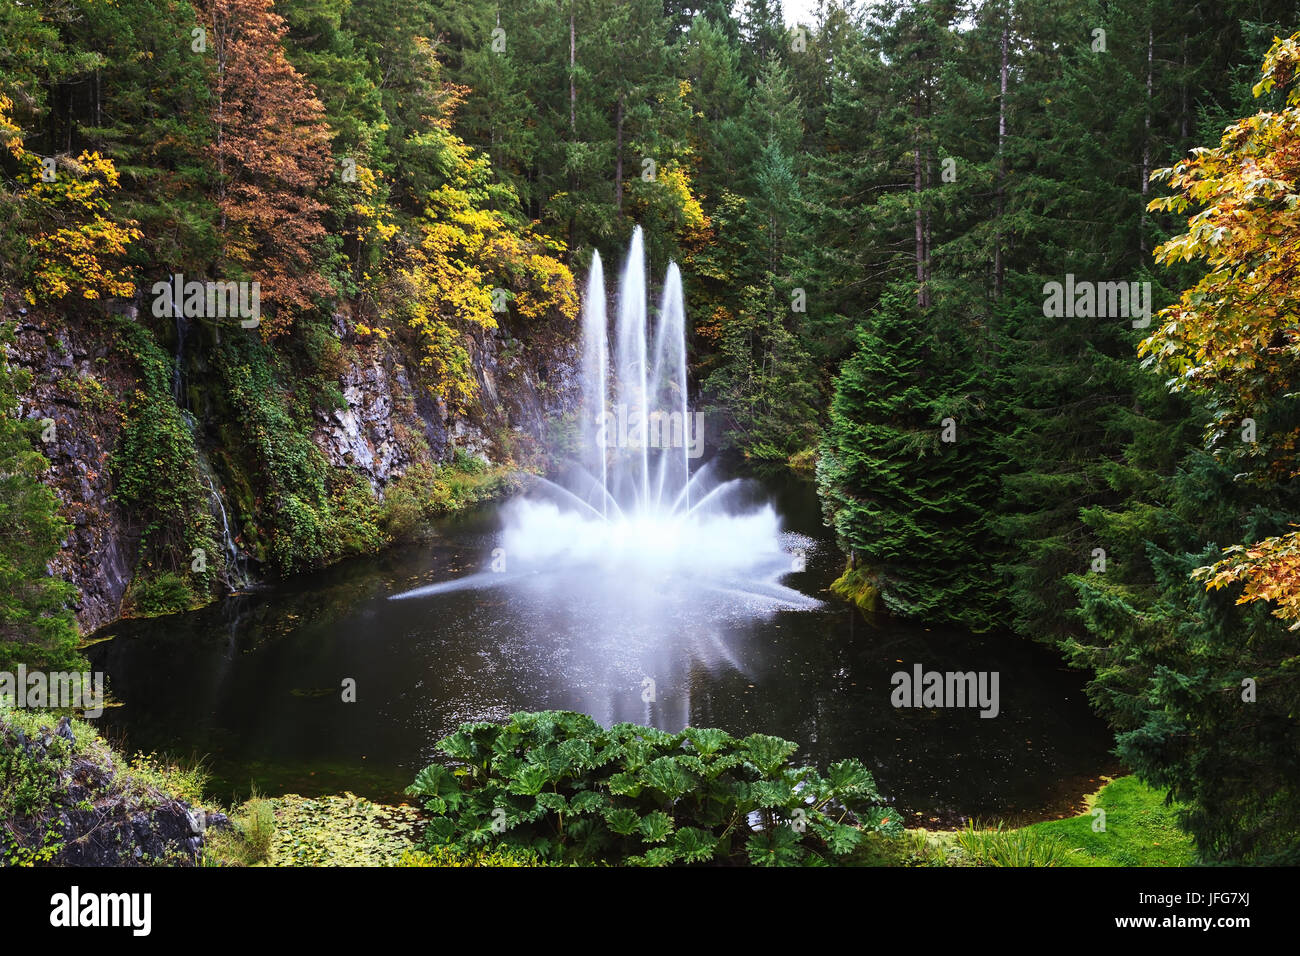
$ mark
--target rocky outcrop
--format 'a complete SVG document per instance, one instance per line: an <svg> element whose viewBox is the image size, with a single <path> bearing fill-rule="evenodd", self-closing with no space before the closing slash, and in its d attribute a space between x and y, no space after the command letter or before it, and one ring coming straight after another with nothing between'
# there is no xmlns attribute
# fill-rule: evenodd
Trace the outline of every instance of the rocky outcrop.
<svg viewBox="0 0 1300 956"><path fill-rule="evenodd" d="M85 323L31 311L11 298L4 301L3 319L16 327L16 341L9 362L32 373L31 385L19 406L20 416L41 422L42 452L50 462L48 482L63 503L63 514L73 526L50 572L77 585L80 597L75 609L81 629L86 633L116 618L135 563L135 540L126 515L112 498L113 486L109 460L121 429L121 403L135 386L134 369L111 349L108 337Z"/></svg>
<svg viewBox="0 0 1300 956"><path fill-rule="evenodd" d="M332 465L354 469L366 477L378 495L415 460L447 461L457 449L495 463L510 460L524 466L542 464L555 422L576 407L580 396L579 355L572 335L535 336L525 350L507 323L492 332L477 332L469 337L469 350L479 388L475 407L456 413L427 385L413 385L407 370L409 360L392 342L379 339L363 340L352 334L346 315L335 316L335 328L344 346L344 369L338 380L344 407L319 410L315 441Z"/></svg>
<svg viewBox="0 0 1300 956"><path fill-rule="evenodd" d="M467 342L479 388L478 401L469 409L451 409L428 384L408 371L418 366L391 338L357 336L347 311L335 315L334 331L341 345L335 407L317 408L312 439L332 466L363 476L381 501L388 485L417 461L446 462L459 450L498 463L509 461L523 467L544 467L555 429L580 398L577 328L564 325L529 329L527 346L505 316L499 329L469 334ZM110 463L121 434L126 405L141 383L132 358L117 351L105 320L31 309L11 294L0 305L0 318L18 330L8 361L31 372L32 383L21 401L21 415L46 423L41 450L51 462L48 478L73 529L49 572L71 581L80 591L75 613L84 634L117 620L138 559L138 530L115 500ZM229 474L206 478L214 499L212 511L231 534L247 516L223 492ZM207 459L228 464L239 455L222 455L220 448L203 447ZM113 307L134 320L133 305L121 301ZM200 430L202 442L219 442L218 432ZM212 375L211 369L190 367L187 376Z"/></svg>
<svg viewBox="0 0 1300 956"><path fill-rule="evenodd" d="M11 814L0 822L4 832L3 863L70 866L194 865L198 859L207 834L231 827L226 815L194 806L159 787L144 774L131 770L84 724L73 725L65 716L54 726L33 726L31 719L20 724L0 718L0 755L11 772L21 776L29 791L40 790L45 799L11 809Z"/></svg>
<svg viewBox="0 0 1300 956"><path fill-rule="evenodd" d="M410 443L401 437L414 424L414 415L404 408L411 394L411 387L402 366L395 363L393 352L377 349L353 349L339 384L345 407L318 411L317 443L329 461L337 467L352 468L364 475L378 493L394 478L400 475L411 461ZM399 406L404 409L399 418Z"/></svg>

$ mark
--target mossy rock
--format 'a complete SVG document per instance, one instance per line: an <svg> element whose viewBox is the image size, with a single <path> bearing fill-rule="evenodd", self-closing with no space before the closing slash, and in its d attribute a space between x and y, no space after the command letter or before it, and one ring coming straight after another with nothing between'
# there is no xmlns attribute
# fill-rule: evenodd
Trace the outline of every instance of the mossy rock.
<svg viewBox="0 0 1300 956"><path fill-rule="evenodd" d="M864 567L846 569L843 575L830 585L830 590L838 596L855 605L865 613L872 614L879 610L880 592L875 582L873 574Z"/></svg>

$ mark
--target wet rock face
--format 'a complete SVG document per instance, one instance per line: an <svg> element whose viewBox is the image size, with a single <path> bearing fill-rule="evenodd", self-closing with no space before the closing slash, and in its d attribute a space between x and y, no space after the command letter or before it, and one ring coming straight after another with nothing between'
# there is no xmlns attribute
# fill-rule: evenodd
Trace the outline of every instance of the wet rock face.
<svg viewBox="0 0 1300 956"><path fill-rule="evenodd" d="M51 463L47 481L62 502L64 516L73 527L50 572L77 585L80 597L74 611L84 634L117 618L136 558L136 543L122 509L112 500L113 484L108 463L121 431L120 399L136 386L134 373L108 346L105 337L79 322L30 312L24 315L16 300L5 298L3 321L16 323L16 342L8 361L32 374L32 385L20 401L20 415L43 423L41 451Z"/></svg>
<svg viewBox="0 0 1300 956"><path fill-rule="evenodd" d="M313 439L331 465L361 475L381 500L388 485L417 461L446 462L459 450L496 463L511 460L520 465L543 465L554 425L576 407L581 395L576 324L512 330L506 317L496 331L477 330L466 339L479 387L479 399L466 409L451 408L423 379L411 380L419 358L403 354L396 338L361 340L346 315L335 316L335 331L342 343L337 407L316 409ZM110 461L121 435L127 403L140 385L135 361L114 349L103 320L28 308L12 293L0 299L0 319L14 326L18 335L7 360L31 373L32 383L19 404L22 416L48 424L40 450L51 463L46 481L58 496L72 529L49 572L75 584L80 595L74 609L83 634L117 621L138 557L138 530L115 500ZM246 519L228 494L221 494L221 510L235 526ZM222 457L220 448L208 448L209 458L238 461L239 453ZM132 318L129 302L116 310Z"/></svg>

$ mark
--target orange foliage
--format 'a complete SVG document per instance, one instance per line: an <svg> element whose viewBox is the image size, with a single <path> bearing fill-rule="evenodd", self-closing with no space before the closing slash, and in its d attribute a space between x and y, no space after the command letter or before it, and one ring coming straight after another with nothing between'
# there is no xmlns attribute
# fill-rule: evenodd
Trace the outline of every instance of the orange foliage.
<svg viewBox="0 0 1300 956"><path fill-rule="evenodd" d="M218 197L227 273L249 273L261 283L262 300L273 312L260 325L267 339L288 332L295 314L308 309L332 292L315 259L326 234L321 220L327 206L315 198L332 170L329 130L324 119L324 109L309 82L290 65L281 44L288 27L274 10L272 0L209 0L203 5L215 59L212 117L216 133L212 151L218 174Z"/></svg>

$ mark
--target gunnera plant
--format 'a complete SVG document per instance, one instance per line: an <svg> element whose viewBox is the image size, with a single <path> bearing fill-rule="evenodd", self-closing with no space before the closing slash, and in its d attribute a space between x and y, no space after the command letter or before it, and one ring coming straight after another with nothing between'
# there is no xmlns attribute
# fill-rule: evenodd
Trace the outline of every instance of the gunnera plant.
<svg viewBox="0 0 1300 956"><path fill-rule="evenodd" d="M468 722L436 745L452 765L432 764L421 771L407 793L420 798L433 817L423 838L427 850L448 846L461 853L492 846L513 847L552 863L598 863L655 866L696 864L825 865L851 854L870 831L898 835L904 830L897 812L885 806L870 773L856 758L836 762L823 777L815 768L790 766L795 743L761 733L738 739L720 729L688 728L674 734L624 722L605 729L585 714L549 711L515 713L504 723Z"/></svg>

